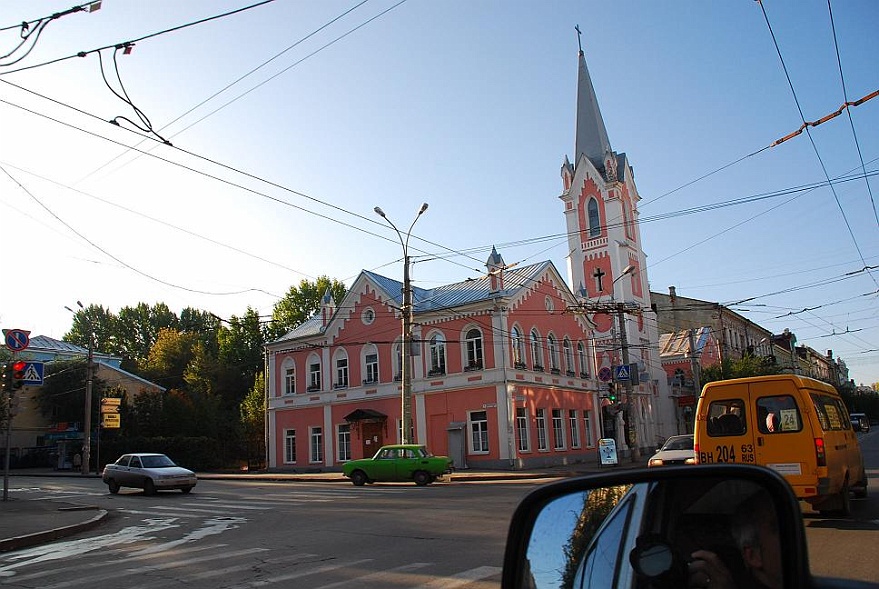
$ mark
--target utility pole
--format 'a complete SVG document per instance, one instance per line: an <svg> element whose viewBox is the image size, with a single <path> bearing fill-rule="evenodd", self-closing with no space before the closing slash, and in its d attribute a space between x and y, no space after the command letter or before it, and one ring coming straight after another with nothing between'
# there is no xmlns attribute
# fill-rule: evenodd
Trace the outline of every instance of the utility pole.
<svg viewBox="0 0 879 589"><path fill-rule="evenodd" d="M402 399L401 404L401 443L410 443L413 431L413 426L411 402L412 386L412 353L411 349L412 309L412 293L409 270L410 266L410 259L408 253L408 242L414 225L428 207L428 203L423 203L407 231L404 239L403 235L396 226L386 215L380 207L374 207L374 212L383 218L394 230L397 234L403 250L403 259L404 263L402 296L403 300L401 309L402 319L402 344L403 348L401 356Z"/></svg>

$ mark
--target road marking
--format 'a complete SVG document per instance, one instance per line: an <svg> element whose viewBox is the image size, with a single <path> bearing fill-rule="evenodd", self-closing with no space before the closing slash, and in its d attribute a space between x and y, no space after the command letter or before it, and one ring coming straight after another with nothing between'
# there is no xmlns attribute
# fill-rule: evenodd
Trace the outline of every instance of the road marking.
<svg viewBox="0 0 879 589"><path fill-rule="evenodd" d="M254 564L251 562L240 565L232 566L187 576L185 581L207 579L219 576L225 576L229 574L244 571L249 571L253 569ZM301 553L283 557L260 560L260 565L273 564L282 564L307 558L314 558L318 555L307 553Z"/></svg>
<svg viewBox="0 0 879 589"><path fill-rule="evenodd" d="M419 587L419 589L449 589L465 585L471 582L476 581L498 574L502 572L502 567L483 566L446 577L441 577Z"/></svg>
<svg viewBox="0 0 879 589"><path fill-rule="evenodd" d="M350 567L372 561L375 559L361 559L353 561L341 562L336 564L320 566L312 569L299 571L292 573L255 581L242 585L246 587L259 587L275 583L287 581L307 576L323 573L342 568Z"/></svg>
<svg viewBox="0 0 879 589"><path fill-rule="evenodd" d="M266 506L253 506L242 504L211 503L208 505L228 509L259 510L268 510L272 507ZM193 508L184 510L184 508L164 507L168 509L178 509L186 511L201 511L209 513L216 513L216 511L205 510L194 507L198 505L204 506L204 503L185 503L184 506L194 506Z"/></svg>
<svg viewBox="0 0 879 589"><path fill-rule="evenodd" d="M343 586L353 584L359 585L363 583L374 583L380 586L390 587L396 584L405 585L404 583L394 583L401 574L420 569L428 566L432 563L411 563L406 565L369 574L360 576L346 580L320 586L314 589L329 589Z"/></svg>

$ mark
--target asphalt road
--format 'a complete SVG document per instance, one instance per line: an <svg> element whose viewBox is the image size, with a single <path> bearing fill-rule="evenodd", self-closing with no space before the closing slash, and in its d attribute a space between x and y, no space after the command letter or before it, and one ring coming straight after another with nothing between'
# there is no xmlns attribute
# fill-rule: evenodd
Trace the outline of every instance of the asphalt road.
<svg viewBox="0 0 879 589"><path fill-rule="evenodd" d="M114 513L100 528L53 544L0 555L0 587L54 589L105 586L145 589L187 584L192 589L207 588L281 586L309 589L402 587L487 589L499 587L503 551L509 519L520 498L543 481L456 483L419 487L409 484L380 484L361 487L336 483L225 481L202 480L190 496L171 491L148 497L138 490L125 489L118 495L110 495L98 479L15 477L15 492L23 499L45 498L97 505ZM879 582L879 573L869 547L879 545L879 428L860 438L872 480L867 500L853 500L853 517L844 519L825 518L805 511L804 515L813 574Z"/></svg>

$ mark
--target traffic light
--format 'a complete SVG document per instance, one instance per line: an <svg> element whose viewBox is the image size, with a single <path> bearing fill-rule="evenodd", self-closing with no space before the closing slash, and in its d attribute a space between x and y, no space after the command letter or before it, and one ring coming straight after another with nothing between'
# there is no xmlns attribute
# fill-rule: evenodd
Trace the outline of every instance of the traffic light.
<svg viewBox="0 0 879 589"><path fill-rule="evenodd" d="M615 390L611 389L608 393L608 400L612 403L616 403L617 401L617 395Z"/></svg>
<svg viewBox="0 0 879 589"><path fill-rule="evenodd" d="M18 390L24 385L25 373L27 363L23 361L17 361L12 363L12 390Z"/></svg>
<svg viewBox="0 0 879 589"><path fill-rule="evenodd" d="M12 390L13 386L13 362L5 362L2 366L2 391L6 393Z"/></svg>

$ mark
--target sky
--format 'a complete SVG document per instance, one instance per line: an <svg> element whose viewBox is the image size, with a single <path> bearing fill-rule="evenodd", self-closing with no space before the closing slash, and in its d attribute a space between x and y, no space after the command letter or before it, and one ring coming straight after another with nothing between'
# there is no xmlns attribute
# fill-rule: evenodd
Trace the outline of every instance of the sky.
<svg viewBox="0 0 879 589"><path fill-rule="evenodd" d="M198 24L186 25L259 3L245 0L104 0L99 11L72 13L48 22L33 45L15 51L23 23L71 8L59 0L0 0L0 100L0 230L4 243L0 325L60 339L70 329L76 301L117 311L128 305L165 303L176 313L190 306L230 319L253 308L266 317L290 287L325 274L350 285L362 269L402 279L401 246L396 234L372 210L378 205L404 233L424 201L430 205L411 230L412 282L423 289L481 276L493 245L508 264L550 261L566 276L567 256L560 167L566 156L573 160L579 25L581 41L613 150L627 154L640 195L641 232L651 290L725 304L775 334L790 328L799 343L844 359L856 384L879 382L879 181L879 96L771 148L775 141L879 89L879 4L871 0L793 0L757 2L415 0L275 1ZM138 111L153 129L143 132L119 117L139 122ZM128 54L112 47L135 40Z"/></svg>

